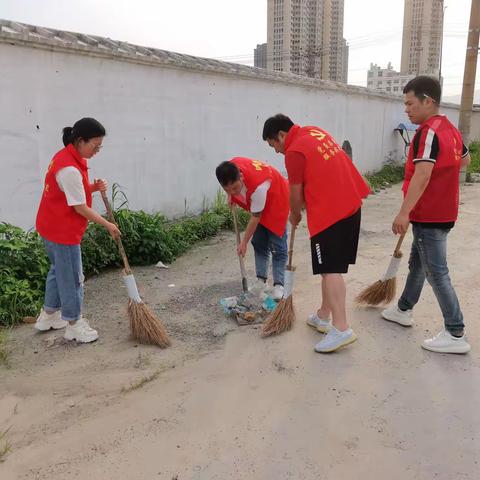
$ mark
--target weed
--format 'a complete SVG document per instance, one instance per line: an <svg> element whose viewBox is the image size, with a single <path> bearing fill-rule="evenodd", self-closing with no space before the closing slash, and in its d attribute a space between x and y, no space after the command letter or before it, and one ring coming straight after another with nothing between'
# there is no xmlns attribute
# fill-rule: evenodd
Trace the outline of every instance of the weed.
<svg viewBox="0 0 480 480"><path fill-rule="evenodd" d="M11 452L12 448L10 441L6 438L10 428L8 428L8 429L2 432L0 432L0 463L1 463L5 462L7 455Z"/></svg>

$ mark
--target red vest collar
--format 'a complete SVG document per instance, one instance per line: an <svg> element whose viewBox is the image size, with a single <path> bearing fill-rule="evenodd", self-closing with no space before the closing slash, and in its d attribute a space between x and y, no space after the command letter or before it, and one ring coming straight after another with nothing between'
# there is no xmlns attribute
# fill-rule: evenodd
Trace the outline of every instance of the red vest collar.
<svg viewBox="0 0 480 480"><path fill-rule="evenodd" d="M300 126L300 125L295 124L289 131L285 140L285 151L287 151L297 136L301 127Z"/></svg>
<svg viewBox="0 0 480 480"><path fill-rule="evenodd" d="M79 154L77 150L72 144L68 144L66 148L66 149L72 156L79 165L79 166L83 171L87 171L88 169L88 165L86 159L82 158Z"/></svg>
<svg viewBox="0 0 480 480"><path fill-rule="evenodd" d="M441 114L437 114L432 116L419 125L417 130L419 131L426 125L430 125L436 120L441 120L445 118L445 115Z"/></svg>

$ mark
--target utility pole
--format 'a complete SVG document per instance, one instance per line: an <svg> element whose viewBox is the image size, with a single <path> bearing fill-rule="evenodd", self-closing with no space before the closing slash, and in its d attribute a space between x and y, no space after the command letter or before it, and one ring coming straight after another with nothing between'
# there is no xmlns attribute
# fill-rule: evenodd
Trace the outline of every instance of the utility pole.
<svg viewBox="0 0 480 480"><path fill-rule="evenodd" d="M480 32L480 0L472 0L470 21L469 28L466 55L462 94L459 123L459 129L463 138L464 144L468 146L470 142L470 134L472 111L474 96L475 84ZM461 177L461 181L465 182L465 171L463 171Z"/></svg>

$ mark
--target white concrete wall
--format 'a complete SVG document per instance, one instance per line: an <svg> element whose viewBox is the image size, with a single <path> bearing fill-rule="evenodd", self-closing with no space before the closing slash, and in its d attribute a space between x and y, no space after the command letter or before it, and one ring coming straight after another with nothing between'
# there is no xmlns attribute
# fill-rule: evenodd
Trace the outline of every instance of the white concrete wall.
<svg viewBox="0 0 480 480"><path fill-rule="evenodd" d="M318 125L332 133L340 144L347 138L352 145L354 160L362 172L379 168L387 156L403 156L403 145L393 128L405 119L401 100L363 93L299 86L260 79L250 79L221 73L143 65L112 59L0 43L1 72L0 79L0 219L27 228L33 226L46 168L53 154L61 148L61 129L84 116L93 116L104 124L108 133L102 151L90 161L92 177L104 177L123 186L133 209L160 211L170 217L182 215L186 205L189 213L199 212L205 199L213 199L218 188L213 170L219 162L237 155L248 156L268 161L283 170L283 158L275 154L261 139L263 123L268 116L280 112L290 115L297 123ZM448 109L446 113L457 122L458 111Z"/></svg>

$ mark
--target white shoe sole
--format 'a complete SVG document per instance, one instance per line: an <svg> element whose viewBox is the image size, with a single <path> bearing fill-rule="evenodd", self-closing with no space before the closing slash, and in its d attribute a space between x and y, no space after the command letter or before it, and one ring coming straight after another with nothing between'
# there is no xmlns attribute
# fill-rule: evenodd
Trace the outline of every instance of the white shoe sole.
<svg viewBox="0 0 480 480"><path fill-rule="evenodd" d="M413 319L400 319L402 320L392 317L388 317L382 312L381 317L385 320L390 322L395 323L404 327L411 327L415 324L414 323Z"/></svg>
<svg viewBox="0 0 480 480"><path fill-rule="evenodd" d="M437 353L463 354L467 353L471 350L471 346L469 345L465 345L461 347L456 346L448 347L433 347L422 343L421 345L423 349Z"/></svg>
<svg viewBox="0 0 480 480"><path fill-rule="evenodd" d="M340 344L327 350L321 349L323 350L317 350L317 348L315 348L315 352L320 353L330 353L336 351L349 345L353 343L358 339L356 335L354 333L352 336Z"/></svg>
<svg viewBox="0 0 480 480"><path fill-rule="evenodd" d="M310 327L317 328L317 324L309 319L308 318L306 322L308 326L309 325Z"/></svg>
<svg viewBox="0 0 480 480"><path fill-rule="evenodd" d="M328 332L331 328L331 324L327 325L318 325L310 320L311 319L307 319L306 323L311 327L316 329L318 332L323 333L328 333Z"/></svg>
<svg viewBox="0 0 480 480"><path fill-rule="evenodd" d="M314 328L317 328L317 324L312 320L309 319L311 318L307 318L307 325Z"/></svg>
<svg viewBox="0 0 480 480"><path fill-rule="evenodd" d="M74 335L69 335L65 334L64 337L67 341L72 341L74 340L79 343L91 343L95 341L99 338L98 334L95 336L90 337L86 339L84 338L80 339L78 338Z"/></svg>
<svg viewBox="0 0 480 480"><path fill-rule="evenodd" d="M58 321L60 322L50 324L50 325L35 324L34 327L37 330L43 332L51 330L51 329L56 330L66 328L68 322L64 321Z"/></svg>
<svg viewBox="0 0 480 480"><path fill-rule="evenodd" d="M319 333L325 334L329 332L331 328L331 325L324 326L320 325L316 327L316 328Z"/></svg>

